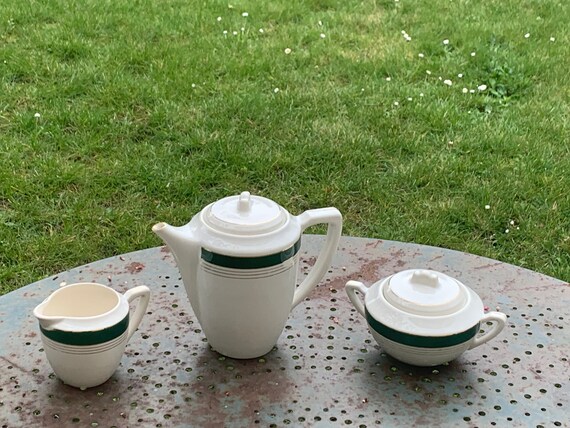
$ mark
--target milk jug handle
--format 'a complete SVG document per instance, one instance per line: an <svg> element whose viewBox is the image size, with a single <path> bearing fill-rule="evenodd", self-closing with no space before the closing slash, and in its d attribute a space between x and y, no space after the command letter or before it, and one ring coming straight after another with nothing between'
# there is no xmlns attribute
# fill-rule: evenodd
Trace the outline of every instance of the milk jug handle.
<svg viewBox="0 0 570 428"><path fill-rule="evenodd" d="M342 216L338 209L330 207L318 209L309 210L296 217L300 224L301 228L301 233L307 228L311 226L323 223L328 224L326 239L325 243L318 256L315 264L306 277L296 290L293 299L292 308L299 304L313 289L326 273L330 265L333 256L337 248L342 230Z"/></svg>
<svg viewBox="0 0 570 428"><path fill-rule="evenodd" d="M149 302L150 296L150 289L146 286L137 286L125 292L124 296L127 300L130 303L136 299L140 299L137 303L136 308L133 315L130 317L128 329L128 336L127 341L129 340L137 329L146 311Z"/></svg>

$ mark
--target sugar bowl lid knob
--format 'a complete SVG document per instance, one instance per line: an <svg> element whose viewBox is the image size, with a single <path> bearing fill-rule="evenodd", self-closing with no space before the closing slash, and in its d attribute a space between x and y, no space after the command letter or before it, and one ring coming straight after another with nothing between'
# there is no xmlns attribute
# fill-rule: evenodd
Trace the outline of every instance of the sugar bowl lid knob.
<svg viewBox="0 0 570 428"><path fill-rule="evenodd" d="M252 204L251 196L250 192L244 191L239 195L238 204L238 211L244 212L245 211L249 211L251 208L251 202Z"/></svg>
<svg viewBox="0 0 570 428"><path fill-rule="evenodd" d="M434 272L427 270L418 270L413 271L411 278L411 282L419 284L423 284L429 286L437 287L439 284L439 278L436 272Z"/></svg>

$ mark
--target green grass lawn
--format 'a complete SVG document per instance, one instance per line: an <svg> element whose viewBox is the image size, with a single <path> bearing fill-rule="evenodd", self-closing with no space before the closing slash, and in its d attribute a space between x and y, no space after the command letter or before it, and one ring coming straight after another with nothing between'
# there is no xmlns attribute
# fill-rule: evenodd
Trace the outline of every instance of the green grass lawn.
<svg viewBox="0 0 570 428"><path fill-rule="evenodd" d="M245 190L274 199L295 215L308 208L336 205L345 217L344 234L413 242L455 249L491 257L570 281L570 54L570 6L567 2L518 0L486 1L439 1L258 0L254 1L138 0L1 0L0 17L0 294L41 278L90 261L162 244L150 229L158 220L181 225L210 201Z"/></svg>

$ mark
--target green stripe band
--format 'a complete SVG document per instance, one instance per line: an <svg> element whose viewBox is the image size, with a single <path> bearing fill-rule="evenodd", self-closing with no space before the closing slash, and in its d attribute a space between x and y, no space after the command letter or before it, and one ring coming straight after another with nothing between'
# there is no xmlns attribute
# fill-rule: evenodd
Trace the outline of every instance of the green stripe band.
<svg viewBox="0 0 570 428"><path fill-rule="evenodd" d="M300 239L291 247L278 253L259 257L237 257L218 254L202 248L201 253L201 258L205 261L215 265L228 268L243 269L256 269L269 267L278 265L295 256L299 250L301 245L301 241Z"/></svg>
<svg viewBox="0 0 570 428"><path fill-rule="evenodd" d="M94 345L104 343L114 339L120 336L127 330L129 323L129 314L121 320L121 321L114 325L105 329L93 331L78 332L74 332L59 330L48 330L40 327L41 332L48 338L56 342L69 345L83 346Z"/></svg>
<svg viewBox="0 0 570 428"><path fill-rule="evenodd" d="M479 330L480 325L479 323L465 331L455 334L447 336L419 336L401 332L393 329L381 323L371 316L366 308L366 318L368 323L374 331L388 339L401 344L411 346L425 348L439 348L448 347L460 344L472 339L476 335Z"/></svg>

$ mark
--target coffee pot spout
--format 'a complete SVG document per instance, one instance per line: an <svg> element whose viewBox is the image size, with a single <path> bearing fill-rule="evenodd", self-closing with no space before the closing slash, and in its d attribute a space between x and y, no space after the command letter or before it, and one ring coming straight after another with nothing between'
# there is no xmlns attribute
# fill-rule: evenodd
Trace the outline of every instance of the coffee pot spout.
<svg viewBox="0 0 570 428"><path fill-rule="evenodd" d="M184 227L175 227L163 222L155 224L152 228L152 231L161 238L174 254L177 259L181 258L183 259L187 249L186 241L188 241L188 235L184 229Z"/></svg>
<svg viewBox="0 0 570 428"><path fill-rule="evenodd" d="M153 226L152 231L160 237L171 250L178 265L183 282L196 317L200 320L200 313L198 305L197 290L197 277L196 277L200 254L201 245L194 232L189 225L178 227L172 226L161 221Z"/></svg>

